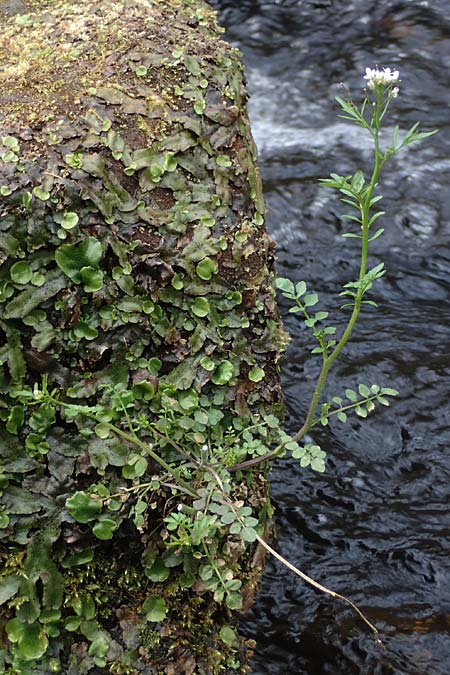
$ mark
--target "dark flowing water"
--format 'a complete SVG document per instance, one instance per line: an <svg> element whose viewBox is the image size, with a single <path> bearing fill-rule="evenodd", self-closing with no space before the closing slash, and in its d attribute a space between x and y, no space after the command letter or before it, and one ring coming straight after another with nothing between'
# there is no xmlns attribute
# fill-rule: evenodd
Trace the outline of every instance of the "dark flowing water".
<svg viewBox="0 0 450 675"><path fill-rule="evenodd" d="M321 297L320 308L331 310L339 327L345 324L334 289L358 276L358 254L356 241L342 239L342 209L334 193L318 186L317 179L334 170L344 174L370 165L370 144L361 131L339 119L334 99L344 81L356 99L361 92L365 66L391 66L400 69L402 84L388 125L406 127L421 118L427 128L439 128L441 133L399 156L388 166L382 180L385 235L372 244L372 264L384 259L389 274L373 288L380 309L368 309L331 377L329 392L332 396L359 382L395 387L402 395L391 408L379 410L366 421L357 419L344 425L333 424L314 436L330 456L324 476L300 469L295 461L280 461L273 473L273 492L279 536L278 547L286 557L320 582L353 598L379 627L386 647L381 651L360 619L344 605L312 590L277 563L269 560L258 601L242 628L257 641L253 675L273 674L449 675L450 669L450 407L449 403L450 335L450 6L448 0L302 0L216 0L229 39L243 50L251 95L250 112L265 187L270 229L278 244L279 274L308 281ZM293 337L284 366L284 385L291 431L301 426L320 363L308 353L313 345L301 322L285 310L286 327Z"/></svg>

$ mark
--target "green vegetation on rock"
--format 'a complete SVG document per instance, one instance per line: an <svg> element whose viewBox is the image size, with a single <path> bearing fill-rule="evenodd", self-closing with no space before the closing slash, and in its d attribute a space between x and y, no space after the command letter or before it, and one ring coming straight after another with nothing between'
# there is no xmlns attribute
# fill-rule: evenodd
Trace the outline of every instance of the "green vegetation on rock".
<svg viewBox="0 0 450 675"><path fill-rule="evenodd" d="M11 675L164 672L205 673L244 672L245 648L228 625L231 610L243 607L259 577L251 562L256 530L263 531L270 509L264 471L231 472L234 464L269 453L271 444L279 442L280 393L276 365L286 341L279 322L272 283L273 246L264 229L264 204L245 107L245 91L239 54L221 41L213 12L200 0L27 1L0 5L3 103L0 113L0 346L0 670Z"/></svg>

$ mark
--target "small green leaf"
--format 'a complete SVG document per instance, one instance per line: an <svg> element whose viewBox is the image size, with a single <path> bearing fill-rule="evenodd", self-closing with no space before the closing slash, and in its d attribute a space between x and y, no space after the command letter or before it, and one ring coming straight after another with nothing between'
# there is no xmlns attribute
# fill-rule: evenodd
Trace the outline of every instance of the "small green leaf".
<svg viewBox="0 0 450 675"><path fill-rule="evenodd" d="M66 212L63 217L61 221L61 227L66 230L70 230L74 228L77 224L79 220L79 218L77 214L73 212Z"/></svg>
<svg viewBox="0 0 450 675"><path fill-rule="evenodd" d="M225 385L230 381L233 376L234 372L234 367L230 361L225 360L219 364L212 377L212 383L219 385Z"/></svg>
<svg viewBox="0 0 450 675"><path fill-rule="evenodd" d="M217 273L218 268L217 263L213 260L208 257L198 263L196 268L196 272L199 277L205 281L209 281L213 275Z"/></svg>
<svg viewBox="0 0 450 675"><path fill-rule="evenodd" d="M95 500L83 491L78 491L66 500L66 507L71 516L79 523L87 523L92 520L94 520L97 515L101 510L102 506L100 502Z"/></svg>
<svg viewBox="0 0 450 675"><path fill-rule="evenodd" d="M189 389L179 393L178 400L182 409L187 412L191 412L197 409L199 404L199 400L197 392L193 389Z"/></svg>
<svg viewBox="0 0 450 675"><path fill-rule="evenodd" d="M319 458L313 458L311 462L311 468L314 470L322 473L325 472L326 467L323 459Z"/></svg>
<svg viewBox="0 0 450 675"><path fill-rule="evenodd" d="M195 112L199 115L203 115L204 111L206 107L206 104L203 98L198 100L196 100L193 107Z"/></svg>
<svg viewBox="0 0 450 675"><path fill-rule="evenodd" d="M345 423L347 420L347 415L343 412L338 412L337 415L338 420L343 423Z"/></svg>
<svg viewBox="0 0 450 675"><path fill-rule="evenodd" d="M29 283L31 279L33 274L28 262L24 261L19 261L12 265L10 272L11 280L15 283L21 284L25 284Z"/></svg>
<svg viewBox="0 0 450 675"><path fill-rule="evenodd" d="M355 391L351 389L346 389L345 392L345 394L348 400L349 400L352 402L356 402L358 399L357 395Z"/></svg>
<svg viewBox="0 0 450 675"><path fill-rule="evenodd" d="M13 643L17 643L24 633L25 625L16 618L13 618L7 622L5 627L9 640Z"/></svg>
<svg viewBox="0 0 450 675"><path fill-rule="evenodd" d="M79 627L81 622L81 618L78 616L70 616L66 619L65 624L65 629L71 632L77 631Z"/></svg>
<svg viewBox="0 0 450 675"><path fill-rule="evenodd" d="M222 641L226 644L233 647L238 647L238 641L236 633L230 626L226 625L221 628L219 635Z"/></svg>
<svg viewBox="0 0 450 675"><path fill-rule="evenodd" d="M150 622L158 622L163 621L166 616L168 610L164 599L157 596L153 596L146 599L143 605L142 609L146 620Z"/></svg>
<svg viewBox="0 0 450 675"><path fill-rule="evenodd" d="M129 479L133 479L141 477L147 471L148 463L146 459L140 455L135 454L130 457L128 464L122 467L122 474L125 478Z"/></svg>
<svg viewBox="0 0 450 675"><path fill-rule="evenodd" d="M103 540L108 540L112 539L114 533L117 529L117 523L112 518L104 517L95 524L92 530L94 534L98 539Z"/></svg>
<svg viewBox="0 0 450 675"><path fill-rule="evenodd" d="M351 184L352 190L356 193L360 193L364 185L364 176L362 171L358 170L354 175L352 179Z"/></svg>
<svg viewBox="0 0 450 675"><path fill-rule="evenodd" d="M170 570L159 557L153 564L150 568L145 568L145 574L151 581L156 582L163 582L168 578L170 574Z"/></svg>
<svg viewBox="0 0 450 675"><path fill-rule="evenodd" d="M33 193L37 199L41 200L42 201L47 201L50 197L50 193L46 190L44 189L42 185L41 186L37 186L33 189Z"/></svg>
<svg viewBox="0 0 450 675"><path fill-rule="evenodd" d="M17 153L19 152L19 144L18 139L12 136L8 135L2 138L2 140L3 145L4 145L10 149L14 152Z"/></svg>
<svg viewBox="0 0 450 675"><path fill-rule="evenodd" d="M84 338L88 340L92 340L98 337L98 332L96 328L89 326L89 324L83 321L78 321L73 330L76 337L80 338Z"/></svg>
<svg viewBox="0 0 450 675"><path fill-rule="evenodd" d="M136 399L141 400L149 401L153 399L155 392L154 386L150 381L144 380L133 386L133 393Z"/></svg>
<svg viewBox="0 0 450 675"><path fill-rule="evenodd" d="M106 655L109 649L109 641L103 633L99 633L93 640L89 648L88 653L90 656L97 657L97 659L103 659Z"/></svg>
<svg viewBox="0 0 450 675"><path fill-rule="evenodd" d="M39 621L44 624L53 623L57 621L61 618L61 613L59 609L47 609L40 612Z"/></svg>
<svg viewBox="0 0 450 675"><path fill-rule="evenodd" d="M309 294L304 296L303 300L305 307L311 307L317 304L318 302L318 295L314 293L313 294Z"/></svg>
<svg viewBox="0 0 450 675"><path fill-rule="evenodd" d="M93 293L98 291L102 288L103 284L103 273L101 270L97 270L89 266L81 268L80 272L81 278L83 285L84 290L89 293Z"/></svg>
<svg viewBox="0 0 450 675"><path fill-rule="evenodd" d="M253 543L256 539L256 532L254 528L246 526L242 528L241 534L242 540L249 543Z"/></svg>
<svg viewBox="0 0 450 675"><path fill-rule="evenodd" d="M201 318L202 318L208 315L210 311L209 303L207 299L203 297L197 297L194 302L192 306L192 310L193 314Z"/></svg>
<svg viewBox="0 0 450 675"><path fill-rule="evenodd" d="M144 77L147 75L148 71L147 67L146 67L142 65L136 68L135 73L138 77Z"/></svg>
<svg viewBox="0 0 450 675"><path fill-rule="evenodd" d="M237 592L232 592L234 593L227 593L226 600L226 604L229 609L234 610L238 610L242 608L243 602L241 594Z"/></svg>
<svg viewBox="0 0 450 675"><path fill-rule="evenodd" d="M283 292L294 296L295 294L295 288L293 283L290 279L284 278L277 278L275 283L277 288Z"/></svg>
<svg viewBox="0 0 450 675"><path fill-rule="evenodd" d="M214 370L216 364L215 363L210 357L206 356L200 360L200 363L201 367L210 372Z"/></svg>
<svg viewBox="0 0 450 675"><path fill-rule="evenodd" d="M179 274L175 274L171 282L172 287L176 290L180 290L183 288L184 284L182 279Z"/></svg>
<svg viewBox="0 0 450 675"><path fill-rule="evenodd" d="M254 382L259 382L264 379L265 375L265 371L261 368L256 366L250 370L248 374L249 381L250 380Z"/></svg>
<svg viewBox="0 0 450 675"><path fill-rule="evenodd" d="M398 396L399 394L399 393L396 389L388 388L382 388L381 392L383 395L390 396Z"/></svg>
<svg viewBox="0 0 450 675"><path fill-rule="evenodd" d="M368 387L364 384L359 384L358 386L358 390L360 395L365 398L369 397L371 394L369 387Z"/></svg>
<svg viewBox="0 0 450 675"><path fill-rule="evenodd" d="M55 259L58 266L70 279L76 283L81 283L82 279L81 270L88 269L83 281L88 284L91 276L89 270L96 270L102 257L103 251L101 243L95 237L86 237L80 244L74 245L66 244L59 247L55 253Z"/></svg>
<svg viewBox="0 0 450 675"><path fill-rule="evenodd" d="M216 162L218 166L225 168L229 167L232 165L232 161L228 155L220 154L216 157Z"/></svg>
<svg viewBox="0 0 450 675"><path fill-rule="evenodd" d="M13 619L6 624L6 629L9 639L13 642L17 642L17 650L18 656L25 660L33 660L41 658L46 652L48 645L48 639L44 631L41 627L39 623L23 624L16 619Z"/></svg>

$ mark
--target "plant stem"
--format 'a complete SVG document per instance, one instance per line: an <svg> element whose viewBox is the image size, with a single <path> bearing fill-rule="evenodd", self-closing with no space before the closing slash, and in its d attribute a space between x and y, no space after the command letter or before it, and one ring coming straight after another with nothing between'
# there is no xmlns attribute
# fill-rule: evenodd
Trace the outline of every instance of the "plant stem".
<svg viewBox="0 0 450 675"><path fill-rule="evenodd" d="M103 420L95 414L86 412L81 412L84 416L94 421L98 424L104 425L108 430L144 451L158 464L165 469L168 474L171 475L184 490L194 498L198 498L198 494L191 488L189 484L184 481L180 478L178 470L170 466L165 460L152 450L150 444L140 440L134 432L128 433L111 423ZM52 403L61 407L71 408L71 405L63 402L49 395L48 400ZM179 451L179 445L173 443L170 438L156 432L160 436L166 439Z"/></svg>
<svg viewBox="0 0 450 675"><path fill-rule="evenodd" d="M369 242L369 229L371 202L383 162L379 146L379 136L380 114L382 102L379 95L370 131L374 141L374 166L370 182L367 189L362 197L358 199L361 216L362 238L360 267L357 292L352 313L342 336L335 348L329 355L323 354L323 364L318 378L304 423L290 441L298 442L305 436L315 423L314 417L327 381L329 371L331 367L341 353L351 336L360 313L362 300L365 290L363 283L367 270L367 265ZM274 459L284 451L285 443L281 443L272 451L258 458L254 458L228 468L231 472L247 468L269 460Z"/></svg>

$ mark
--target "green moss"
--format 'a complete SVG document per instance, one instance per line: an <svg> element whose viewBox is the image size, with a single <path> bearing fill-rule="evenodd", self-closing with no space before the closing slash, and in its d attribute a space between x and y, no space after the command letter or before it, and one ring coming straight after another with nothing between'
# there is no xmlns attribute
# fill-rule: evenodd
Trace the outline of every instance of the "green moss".
<svg viewBox="0 0 450 675"><path fill-rule="evenodd" d="M195 458L205 452L221 468L245 459L252 449L272 442L262 419L281 405L277 363L285 343L276 308L272 283L273 246L264 229L264 206L254 147L246 115L242 68L237 51L222 42L213 12L200 0L159 0L150 4L119 0L82 3L73 1L28 2L27 14L0 18L1 85L8 95L0 112L0 184L3 217L0 227L0 414L0 516L5 526L0 533L6 599L2 621L16 614L21 622L38 623L51 644L45 657L32 665L37 675L49 673L55 662L69 673L114 667L118 673L134 667L157 669L168 654L194 659L199 673L233 672L234 651L222 647L217 632L230 613L225 605L223 588L199 577L199 568L212 556L227 573L229 607L240 601L240 582L257 584L250 551L239 534L204 521L206 536L176 530L173 542L164 517L177 513L177 504L193 509L186 494L174 491L164 467L182 472L189 489L212 491L206 473L178 456L173 444ZM257 516L266 503L268 487L258 473L230 486L232 499L245 501ZM144 624L142 604L149 595L163 598L169 610L162 627ZM22 659L14 643L3 657L5 670ZM124 435L134 429L141 446L111 433L110 420ZM246 425L262 429L244 443L241 436ZM108 639L112 656L103 652ZM102 414L96 421L86 410Z"/></svg>

